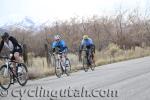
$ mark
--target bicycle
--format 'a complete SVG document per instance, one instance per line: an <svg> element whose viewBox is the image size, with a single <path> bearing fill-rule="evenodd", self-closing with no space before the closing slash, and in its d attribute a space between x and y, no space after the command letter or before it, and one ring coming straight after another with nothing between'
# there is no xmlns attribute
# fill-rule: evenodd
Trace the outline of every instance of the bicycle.
<svg viewBox="0 0 150 100"><path fill-rule="evenodd" d="M84 71L87 72L89 68L90 67L93 72L96 66L95 63L92 52L93 52L92 49L90 49L84 48L83 50L82 48L83 54L83 55L82 59L83 57L82 62Z"/></svg>
<svg viewBox="0 0 150 100"><path fill-rule="evenodd" d="M24 63L20 63L10 59L9 57L4 56L0 56L1 59L4 59L5 63L5 64L0 67L0 87L5 90L7 90L10 86L10 85L15 83L16 79L21 86L27 85L26 84L28 80L28 71L26 65ZM13 67L13 63L17 64L16 65L16 72L14 72Z"/></svg>
<svg viewBox="0 0 150 100"><path fill-rule="evenodd" d="M67 76L69 76L71 72L71 64L69 59L67 58L65 58L65 54L63 52L59 52L59 50L56 50L55 54L54 52L53 55L55 69L55 73L58 78L60 78L62 74L63 76L64 72Z"/></svg>

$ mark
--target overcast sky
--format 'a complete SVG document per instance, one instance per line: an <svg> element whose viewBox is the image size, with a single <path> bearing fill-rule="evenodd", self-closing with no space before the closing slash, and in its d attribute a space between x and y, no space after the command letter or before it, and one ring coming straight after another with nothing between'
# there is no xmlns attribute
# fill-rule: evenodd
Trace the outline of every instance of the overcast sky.
<svg viewBox="0 0 150 100"><path fill-rule="evenodd" d="M61 20L68 19L75 16L90 17L94 15L104 15L111 14L119 8L127 9L133 9L137 7L139 7L142 9L144 9L150 5L149 0L0 0L0 25L17 21L22 20L25 16L29 17L35 21L39 22L43 22L49 20L53 20L53 21L57 20Z"/></svg>

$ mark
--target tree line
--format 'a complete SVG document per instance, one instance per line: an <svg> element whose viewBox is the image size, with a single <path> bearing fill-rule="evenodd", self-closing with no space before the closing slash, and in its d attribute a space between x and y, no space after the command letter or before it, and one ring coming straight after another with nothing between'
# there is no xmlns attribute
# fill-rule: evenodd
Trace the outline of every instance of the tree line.
<svg viewBox="0 0 150 100"><path fill-rule="evenodd" d="M28 48L28 52L32 53L36 56L41 56L45 55L45 44L48 44L50 47L50 44L53 40L53 36L57 34L60 34L62 38L66 41L70 52L77 52L83 35L88 34L94 41L97 50L100 51L106 48L110 43L114 43L118 45L121 49L129 49L134 48L137 46L141 47L145 47L150 46L150 21L149 12L141 13L138 10L134 9L136 10L128 11L129 10L123 11L119 11L115 14L111 16L94 16L91 18L81 18L75 17L70 19L70 21L56 21L49 25L45 25L43 24L39 27L38 31L33 31L32 27L29 29L25 29L17 27L14 27L13 25L9 28L11 31L12 35L16 37L22 44L26 44L27 48Z"/></svg>

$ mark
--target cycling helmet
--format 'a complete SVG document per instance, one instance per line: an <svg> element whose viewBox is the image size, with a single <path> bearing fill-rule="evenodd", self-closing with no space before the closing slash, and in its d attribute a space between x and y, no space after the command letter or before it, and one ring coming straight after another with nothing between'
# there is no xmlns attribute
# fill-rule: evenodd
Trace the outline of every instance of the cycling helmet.
<svg viewBox="0 0 150 100"><path fill-rule="evenodd" d="M6 32L2 34L1 37L3 40L8 38L9 36L10 35Z"/></svg>
<svg viewBox="0 0 150 100"><path fill-rule="evenodd" d="M88 35L84 35L83 38L84 39L88 39L89 38Z"/></svg>
<svg viewBox="0 0 150 100"><path fill-rule="evenodd" d="M54 35L54 40L60 40L61 36L60 38L60 35L56 35L55 37Z"/></svg>

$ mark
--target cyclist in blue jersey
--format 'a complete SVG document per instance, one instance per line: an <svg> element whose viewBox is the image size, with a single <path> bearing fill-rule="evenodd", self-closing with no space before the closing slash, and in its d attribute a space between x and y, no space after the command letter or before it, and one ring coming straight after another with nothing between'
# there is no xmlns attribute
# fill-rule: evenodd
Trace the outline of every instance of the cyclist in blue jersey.
<svg viewBox="0 0 150 100"><path fill-rule="evenodd" d="M53 53L62 53L62 54L65 58L65 60L68 60L67 54L68 50L68 48L65 41L62 39L61 38L59 35L55 35L57 36L54 36L54 42L52 44L52 49ZM65 65L65 67L68 66L68 62L66 62Z"/></svg>
<svg viewBox="0 0 150 100"><path fill-rule="evenodd" d="M81 58L82 50L86 48L87 50L86 54L87 56L88 57L90 51L91 51L93 59L94 59L95 47L95 46L92 39L91 38L90 39L88 35L84 35L79 48L79 61L81 61ZM87 60L89 64L90 66L90 62ZM87 59L88 59L89 58L87 58Z"/></svg>

